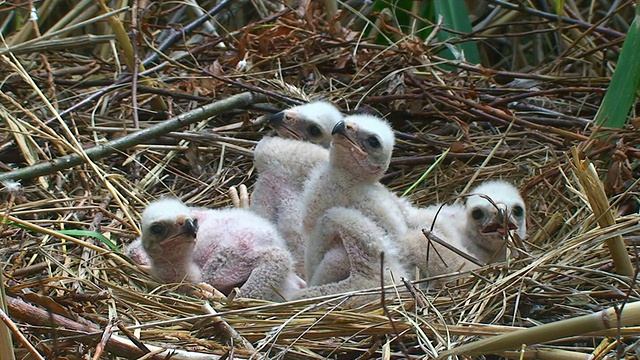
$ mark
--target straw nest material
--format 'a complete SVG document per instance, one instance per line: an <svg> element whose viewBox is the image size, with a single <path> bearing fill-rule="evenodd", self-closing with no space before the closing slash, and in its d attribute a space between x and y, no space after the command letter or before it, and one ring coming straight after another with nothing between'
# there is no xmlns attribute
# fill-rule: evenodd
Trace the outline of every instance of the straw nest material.
<svg viewBox="0 0 640 360"><path fill-rule="evenodd" d="M268 1L256 8L247 1L230 17L228 8L194 31L185 25L203 14L184 4L150 4L131 17L131 10L115 14L91 2L78 3L80 18L66 19L53 2L44 2L53 8L41 15L39 33L29 24L4 37L11 50L1 49L0 113L3 119L0 148L3 186L2 260L7 307L2 320L11 327L17 357L106 357L191 358L377 358L497 355L509 357L570 359L636 356L640 294L636 285L640 140L633 120L626 129L598 129L591 123L610 79L611 53L618 53L624 24L633 12L628 1L606 14L597 10L587 20L570 11L563 23L543 10L492 1L473 11L479 22L495 8L507 19L488 21L473 36L448 42L418 39L392 22L376 23L394 44L376 44L358 24L361 19L344 8L328 21L318 1L292 9ZM348 112L359 110L386 116L396 130L397 144L384 184L420 205L454 201L483 180L501 178L519 185L528 205L528 237L519 257L469 273L453 273L445 278L448 287L426 291L416 284L400 284L382 296L379 289L286 303L271 303L243 298L208 298L178 291L175 285L161 284L121 254L123 247L137 237L140 213L149 201L168 193L194 206L223 207L231 205L226 193L231 185L253 185L252 148L269 129L253 122L259 115L312 99L327 99ZM484 55L484 66L442 58L437 51L461 41L477 41ZM359 306L353 301L363 294L378 294L368 304ZM1 14L6 20L11 12L27 16L25 9L10 7ZM516 331L546 325L536 334ZM62 32L85 19L87 24ZM500 343L495 336L512 336Z"/></svg>

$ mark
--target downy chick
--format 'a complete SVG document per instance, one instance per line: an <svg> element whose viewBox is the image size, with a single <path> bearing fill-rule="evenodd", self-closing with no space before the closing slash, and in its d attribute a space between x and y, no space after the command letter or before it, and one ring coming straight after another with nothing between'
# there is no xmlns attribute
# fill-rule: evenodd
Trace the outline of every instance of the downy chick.
<svg viewBox="0 0 640 360"><path fill-rule="evenodd" d="M139 240L147 254L153 272L165 282L178 282L184 280L190 282L203 281L228 294L233 288L239 287L241 296L276 301L289 298L292 294L305 287L305 282L293 272L293 259L277 230L270 222L250 211L241 209L207 209L187 207L177 199L165 198L151 203L142 214L142 235ZM145 258L138 255L139 249L135 241L127 252L134 258Z"/></svg>
<svg viewBox="0 0 640 360"><path fill-rule="evenodd" d="M351 243L357 243L357 239L349 239L343 236L347 222L341 222L339 212L334 208L344 208L355 211L350 216L358 215L364 219L351 223L370 224L369 228L362 226L362 232L381 233L375 239L378 243L369 245L384 251L389 265L397 271L396 276L403 276L396 267L397 251L393 241L407 230L405 220L397 197L379 182L388 167L394 143L393 131L384 120L370 115L351 115L334 126L329 162L318 165L305 185L303 200L304 208L303 233L307 241L305 261L308 286L314 286L340 282L354 276L354 269L352 264L359 263L379 264L379 254L372 258L355 259L351 257L361 253L360 249L349 249ZM365 233L352 238L366 237ZM349 287L355 284L348 279ZM339 288L344 291L356 288Z"/></svg>
<svg viewBox="0 0 640 360"><path fill-rule="evenodd" d="M487 181L472 190L464 205L435 205L414 210L413 217L420 220L421 225L408 231L401 241L408 264L407 271L411 273L414 266L419 268L423 276L433 276L475 269L477 265L434 241L429 244L421 229L432 230L433 234L450 245L484 263L504 261L507 253L506 238L515 234L524 239L526 232L526 213L524 201L515 187L509 183L502 181ZM493 204L482 196L490 197L495 204Z"/></svg>
<svg viewBox="0 0 640 360"><path fill-rule="evenodd" d="M291 108L267 117L268 124L282 137L266 137L259 141L254 152L254 162L258 175L251 198L251 209L276 224L296 262L296 272L304 277L304 258L305 244L299 226L302 218L300 200L304 185L311 170L318 164L328 162L329 154L327 149L331 140L331 130L343 117L339 110L328 102L319 101Z"/></svg>

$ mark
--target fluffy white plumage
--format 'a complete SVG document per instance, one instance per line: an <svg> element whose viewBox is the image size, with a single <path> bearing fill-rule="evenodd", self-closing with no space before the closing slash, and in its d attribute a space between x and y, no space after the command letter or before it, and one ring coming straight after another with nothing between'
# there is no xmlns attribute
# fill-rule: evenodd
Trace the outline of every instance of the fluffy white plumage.
<svg viewBox="0 0 640 360"><path fill-rule="evenodd" d="M343 119L342 113L331 103L324 101L316 101L305 104L296 106L271 115L266 115L265 117L269 126L272 127L279 136L317 144L325 148L329 147L332 139L331 132L334 125Z"/></svg>
<svg viewBox="0 0 640 360"><path fill-rule="evenodd" d="M343 116L337 108L328 102L320 101L294 107L273 115L267 116L268 124L282 137L266 137L259 141L254 152L254 164L258 173L251 200L251 209L276 224L296 262L296 272L304 277L304 255L305 243L301 233L299 224L302 219L299 199L310 172L316 165L328 162L329 156L328 147L331 140L331 132L335 124L342 120Z"/></svg>
<svg viewBox="0 0 640 360"><path fill-rule="evenodd" d="M464 205L435 205L424 208L415 208L411 211L414 224L420 224L409 231L401 238L408 269L418 267L424 276L432 276L473 269L478 266L458 254L434 242L429 245L421 229L432 229L435 236L484 263L505 260L507 252L506 237L516 234L523 239L526 234L526 216L525 203L518 191L512 184L502 181L487 181L472 190ZM492 199L494 205L484 197Z"/></svg>
<svg viewBox="0 0 640 360"><path fill-rule="evenodd" d="M398 257L392 240L406 231L406 223L397 197L378 182L388 167L394 143L393 130L384 120L371 115L351 115L334 127L329 162L318 165L305 185L303 200L304 210L303 233L307 241L305 261L307 280L311 287L303 291L300 297L312 296L318 292L323 293L354 290L379 284L378 276L364 269L378 268L380 251L386 252L387 266L394 269L396 276L402 276L402 270L395 262ZM353 264L369 264L359 266Z"/></svg>
<svg viewBox="0 0 640 360"><path fill-rule="evenodd" d="M203 279L199 268L193 261L193 252L196 244L197 222L190 209L178 200L170 198L163 198L151 204L142 212L140 242L148 257L152 271L165 282L179 282L184 280L190 282L198 282Z"/></svg>
<svg viewBox="0 0 640 360"><path fill-rule="evenodd" d="M472 196L468 197L466 203L467 225L467 233L463 245L479 259L486 263L492 261L501 261L506 259L505 237L515 234L524 239L526 233L526 208L525 203L518 190L512 184L498 180L484 182L471 191ZM493 201L493 203L480 195L485 195Z"/></svg>

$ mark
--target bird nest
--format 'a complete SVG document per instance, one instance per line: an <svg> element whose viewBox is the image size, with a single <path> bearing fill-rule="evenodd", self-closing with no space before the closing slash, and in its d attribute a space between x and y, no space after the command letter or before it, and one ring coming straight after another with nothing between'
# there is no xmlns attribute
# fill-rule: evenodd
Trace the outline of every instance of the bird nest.
<svg viewBox="0 0 640 360"><path fill-rule="evenodd" d="M619 52L622 19L632 19L630 2L587 19L575 11L560 19L543 10L491 1L471 11L478 21L487 20L472 36L438 41L439 24L429 24L434 36L421 39L374 10L369 16L392 44L372 40L373 34L363 30L352 6L327 19L322 5L312 1L291 9L273 2L220 1L221 11L190 28L213 4L201 2L205 12L182 4L155 4L134 12L78 2L78 13L85 14L72 21L54 2L43 2L52 8L41 14L38 31L29 23L5 34L7 47L0 49L2 130L0 148L3 188L1 256L5 297L4 323L9 326L18 357L124 357L217 359L226 357L367 358L497 355L509 357L570 359L636 355L638 327L637 257L640 138L632 120L625 129L597 128L592 122L610 79L608 54ZM222 298L161 283L122 255L122 249L139 235L140 211L153 199L170 193L191 205L217 208L231 205L226 191L235 184L253 185L252 148L268 130L254 120L262 114L313 99L331 100L345 112L363 111L385 116L396 130L396 148L383 184L419 205L454 202L482 180L502 178L519 186L528 206L528 233L524 250L505 263L495 263L470 272L452 271L438 280L448 285L430 290L401 280L386 292L374 289L292 302L273 303L230 296ZM476 40L483 52L483 66L442 56L442 49ZM487 14L500 8L512 21L490 21ZM16 6L0 11L2 18L29 12ZM557 45L548 53L539 53L546 40ZM631 260L631 274L621 263ZM356 301L367 294L367 304Z"/></svg>

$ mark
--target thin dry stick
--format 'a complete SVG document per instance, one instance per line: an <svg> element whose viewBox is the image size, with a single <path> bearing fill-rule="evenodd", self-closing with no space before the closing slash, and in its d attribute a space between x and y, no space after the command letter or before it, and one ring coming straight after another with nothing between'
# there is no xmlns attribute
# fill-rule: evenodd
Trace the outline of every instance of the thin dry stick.
<svg viewBox="0 0 640 360"><path fill-rule="evenodd" d="M134 72L134 68L136 68L136 64L133 44L129 38L123 24L118 17L108 17L107 21L115 35L120 48L123 53L123 57L128 67ZM166 110L167 106L161 97L155 97L151 99L151 105L154 110L160 112ZM98 3L105 14L111 11L107 6L103 0L99 0ZM155 87L155 85L151 79L146 79L141 82L146 86ZM145 70L144 66L141 64L137 64L137 70L141 72Z"/></svg>
<svg viewBox="0 0 640 360"><path fill-rule="evenodd" d="M11 319L5 319L6 315L5 314L7 308L7 304L5 291L4 286L5 281L4 276L4 268L0 266L0 315L4 323L4 325L0 322L0 358L10 360L14 360L15 356L12 344L11 331L15 331L11 325L14 323L9 320Z"/></svg>
<svg viewBox="0 0 640 360"><path fill-rule="evenodd" d="M574 171L584 191L596 219L601 228L605 228L616 224L615 218L609 203L602 183L593 165L588 159L580 160L577 148L573 147L571 150ZM606 240L605 242L610 252L616 269L618 273L630 277L634 277L634 269L632 264L623 239L621 235L617 235Z"/></svg>
<svg viewBox="0 0 640 360"><path fill-rule="evenodd" d="M618 324L618 316L620 316L619 326L632 326L640 324L640 301L626 304L621 313L615 306L599 312L570 319L555 322L507 333L460 346L439 355L438 360L455 355L466 355L471 356L494 353L507 350L519 349L522 344L531 345L544 342L583 334L594 331L617 328Z"/></svg>
<svg viewBox="0 0 640 360"><path fill-rule="evenodd" d="M432 229L430 230L426 229L422 229L423 234L429 241L433 241L453 252L476 265L480 267L485 266L485 264L479 260L463 251L450 244L433 233ZM441 257L440 260L444 260Z"/></svg>
<svg viewBox="0 0 640 360"><path fill-rule="evenodd" d="M384 314L388 319L391 326L394 331L399 344L402 351L404 355L407 359L411 359L411 358L401 336L401 333L398 329L392 317L386 304L385 296L386 292L384 284L384 273L385 269L384 262L385 253L381 251L380 256L380 281L381 285L380 287L381 301L381 305L383 309Z"/></svg>
<svg viewBox="0 0 640 360"><path fill-rule="evenodd" d="M109 338L111 337L113 333L114 328L113 330L114 325L112 319L110 319L109 322L103 332L100 342L96 345L94 351L95 349L94 355L91 360L98 360L101 356L104 351Z"/></svg>
<svg viewBox="0 0 640 360"><path fill-rule="evenodd" d="M226 8L229 5L233 3L231 0L224 0L219 3L212 9L206 13L203 14L195 20L181 28L181 30L172 30L172 33L155 49L156 51L142 62L142 66L149 66L155 61L159 59L159 53L167 49L177 41L183 39L194 30Z"/></svg>
<svg viewBox="0 0 640 360"><path fill-rule="evenodd" d="M134 146L187 126L210 117L238 108L244 108L253 103L263 101L264 97L245 92L230 97L198 108L165 121L155 126L136 132L85 151L87 157L94 161L114 153L124 151ZM10 172L0 174L0 181L15 181L37 177L82 164L84 160L82 156L77 154L70 154L53 160Z"/></svg>
<svg viewBox="0 0 640 360"><path fill-rule="evenodd" d="M250 342L240 334L223 319L219 316L214 317L209 319L218 332L223 334L227 339L232 339L235 345L239 346L255 354L256 350ZM208 302L205 302L203 307L206 312L210 314L219 314Z"/></svg>

